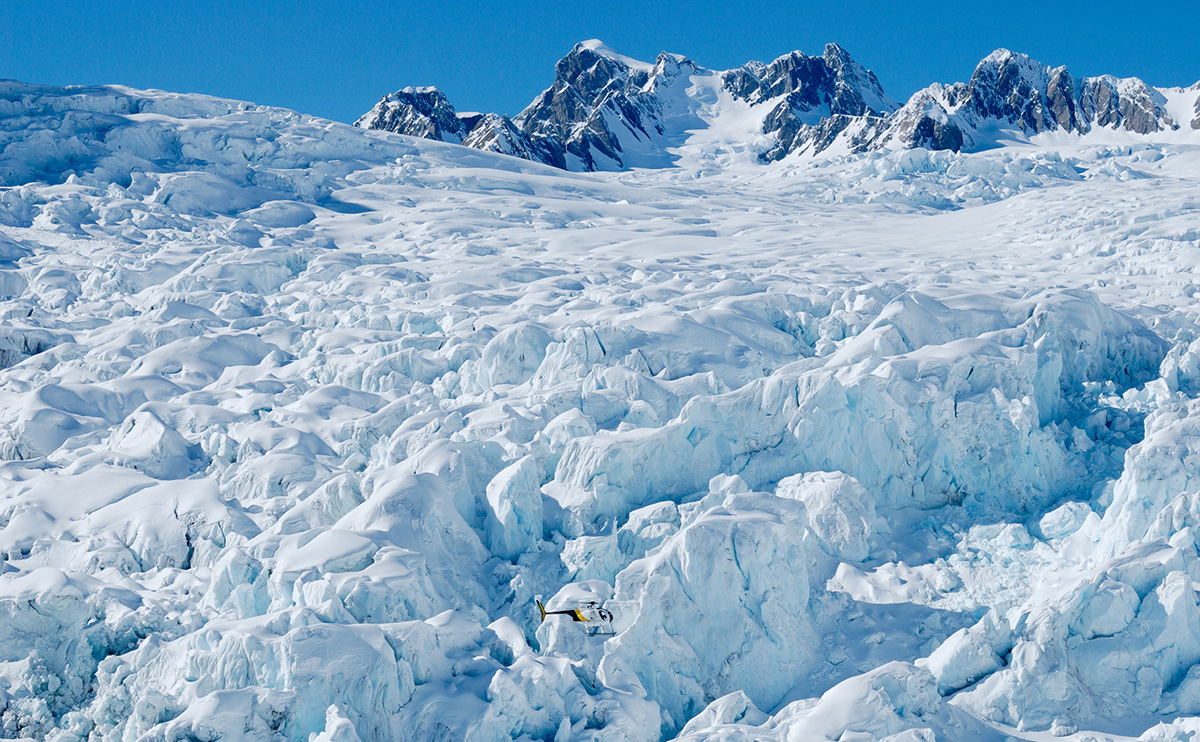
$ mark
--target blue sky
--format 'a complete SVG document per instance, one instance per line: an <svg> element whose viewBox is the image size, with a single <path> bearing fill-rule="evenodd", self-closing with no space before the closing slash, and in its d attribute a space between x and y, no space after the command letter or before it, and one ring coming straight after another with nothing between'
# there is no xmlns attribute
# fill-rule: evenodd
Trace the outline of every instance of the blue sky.
<svg viewBox="0 0 1200 742"><path fill-rule="evenodd" d="M444 90L459 111L482 110L515 114L552 81L554 63L578 41L595 37L627 55L650 60L662 49L684 54L703 66L724 70L752 59L767 61L794 49L818 54L826 42L835 40L878 75L886 91L901 100L930 82L965 80L979 59L1001 45L1053 65L1066 64L1074 74L1137 75L1156 85L1188 85L1200 79L1200 2L926 2L720 2L703 0L682 4L605 0L601 2L423 3L388 0L262 1L211 0L207 2L63 0L56 2L1 1L0 6L0 77L50 84L116 83L245 99L351 122L385 93L406 85L436 85Z"/></svg>

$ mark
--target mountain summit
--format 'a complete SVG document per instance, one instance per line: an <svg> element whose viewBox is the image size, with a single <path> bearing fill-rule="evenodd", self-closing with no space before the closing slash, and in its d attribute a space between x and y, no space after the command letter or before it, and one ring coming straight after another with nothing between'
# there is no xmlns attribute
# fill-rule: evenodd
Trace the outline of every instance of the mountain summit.
<svg viewBox="0 0 1200 742"><path fill-rule="evenodd" d="M935 149L970 150L983 149L1009 138L1058 131L1083 135L1095 129L1106 128L1144 135L1181 129L1181 125L1171 113L1171 99L1185 98L1189 92L1195 103L1200 103L1197 87L1186 91L1153 88L1138 78L1120 79L1110 76L1074 79L1065 67L1050 68L1024 55L1001 49L979 62L969 82L945 86L936 84L915 94L892 119L876 144L896 142L903 146ZM1200 128L1200 116L1190 122L1190 129Z"/></svg>
<svg viewBox="0 0 1200 742"><path fill-rule="evenodd" d="M792 155L843 154L885 149L916 148L974 151L1054 131L1082 135L1101 128L1142 135L1200 129L1200 88L1155 88L1136 78L1074 78L1065 67L1051 68L1022 54L1000 49L980 61L968 83L935 84L916 93L902 106L886 94L875 75L837 44L828 44L820 57L795 51L766 64L753 61L735 70L711 71L682 56L663 52L651 64L622 55L596 39L579 43L556 64L554 83L513 119L495 114L458 114L437 88L407 88L389 95L356 122L356 126L451 142L528 159L565 169L587 171L669 166L694 134L708 130L707 146L750 149L758 160L769 163Z"/></svg>
<svg viewBox="0 0 1200 742"><path fill-rule="evenodd" d="M617 170L632 167L663 167L673 160L672 148L682 145L692 131L704 129L735 111L749 112L756 132L769 135L769 142L758 155L767 161L798 151L817 153L826 149L845 131L873 130L899 105L884 93L876 77L835 44L828 45L822 57L793 52L765 65L754 61L736 70L717 72L700 67L686 57L663 52L650 64L617 53L596 39L578 44L556 64L554 83L512 120L502 120L511 140L537 161L572 170ZM458 116L456 124L446 118L454 110L435 88L408 88L385 97L355 125L470 145L512 155L504 140L475 136L474 128L486 122L480 117Z"/></svg>

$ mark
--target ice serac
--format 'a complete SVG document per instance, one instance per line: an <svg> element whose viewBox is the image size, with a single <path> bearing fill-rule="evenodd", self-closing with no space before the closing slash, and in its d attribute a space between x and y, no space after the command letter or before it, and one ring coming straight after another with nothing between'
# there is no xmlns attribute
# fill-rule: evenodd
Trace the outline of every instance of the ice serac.
<svg viewBox="0 0 1200 742"><path fill-rule="evenodd" d="M901 742L915 742L968 739L984 742L999 742L1007 737L960 710L939 696L933 677L927 671L907 663L893 662L837 684L820 696L787 704L771 717L760 721L761 713L752 706L740 717L722 712L735 698L718 698L678 739L682 742L782 742L796 740L881 740Z"/></svg>
<svg viewBox="0 0 1200 742"><path fill-rule="evenodd" d="M971 150L997 146L1007 139L1024 138L1051 131L1085 134L1095 128L1118 129L1138 134L1150 134L1179 128L1167 109L1167 101L1162 92L1136 78L1120 79L1109 76L1075 79L1065 67L1051 68L1025 55L1000 48L977 64L969 83L936 84L914 94L884 126L870 147L888 146L923 147L931 149Z"/></svg>
<svg viewBox="0 0 1200 742"><path fill-rule="evenodd" d="M809 472L787 477L780 481L777 491L778 495L797 499L804 503L808 511L809 525L822 549L838 559L857 562L865 560L869 554L869 544L875 524L874 502L869 493L854 478L839 472Z"/></svg>
<svg viewBox="0 0 1200 742"><path fill-rule="evenodd" d="M1092 296L1068 294L1042 296L1010 315L961 314L922 295L899 294L826 367L789 369L726 394L693 398L671 422L658 428L620 431L572 440L556 467L554 497L583 521L624 516L655 498L680 497L701 489L712 475L737 473L752 486L762 486L798 472L842 471L876 493L877 504L933 506L961 500L981 509L1038 507L1080 485L1088 469L1104 459L1070 447L1058 428L1095 401L1086 390L1093 379L1106 378L1123 388L1151 377L1165 353L1160 340L1139 323L1096 302ZM871 456L855 453L865 445Z"/></svg>
<svg viewBox="0 0 1200 742"><path fill-rule="evenodd" d="M730 494L664 543L657 553L629 565L617 578L617 599L635 607L637 617L605 648L637 673L650 698L662 708L664 731L677 730L709 701L742 689L754 704L769 708L777 704L797 678L817 659L809 601L806 513L801 501L758 493ZM657 658L665 654L673 659L665 665Z"/></svg>

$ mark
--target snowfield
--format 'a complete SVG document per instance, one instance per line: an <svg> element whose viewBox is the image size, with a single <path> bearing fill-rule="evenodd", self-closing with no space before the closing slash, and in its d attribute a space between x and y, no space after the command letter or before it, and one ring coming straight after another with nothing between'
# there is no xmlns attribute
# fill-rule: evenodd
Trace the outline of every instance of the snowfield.
<svg viewBox="0 0 1200 742"><path fill-rule="evenodd" d="M4 81L0 91L0 738L68 741L713 740L1189 740L1200 731L1200 301L1200 134L1186 129L1148 135L1098 128L1080 136L1051 132L974 154L908 149L759 162L757 146L713 126L680 141L670 167L582 174L461 146L360 129L253 104L116 87L46 88ZM613 636L590 636L565 615L539 620L536 596L554 610L594 599L613 613Z"/></svg>

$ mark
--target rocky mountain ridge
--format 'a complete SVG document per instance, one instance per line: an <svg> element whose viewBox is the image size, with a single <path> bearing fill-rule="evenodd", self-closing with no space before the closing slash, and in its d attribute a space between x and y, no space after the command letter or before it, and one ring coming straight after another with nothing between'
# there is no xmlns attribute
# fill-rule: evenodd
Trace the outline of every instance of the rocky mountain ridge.
<svg viewBox="0 0 1200 742"><path fill-rule="evenodd" d="M1065 67L1050 68L1024 55L1001 49L981 60L968 83L936 84L917 93L893 117L872 146L884 146L894 141L906 147L959 150L982 149L994 144L996 132L1015 132L1029 136L1051 131L1085 134L1097 128L1117 129L1143 135L1186 128L1200 129L1200 118L1177 121L1168 108L1167 89L1154 88L1137 78L1120 79L1108 75L1075 79ZM1200 94L1200 87L1195 86L1181 93Z"/></svg>
<svg viewBox="0 0 1200 742"><path fill-rule="evenodd" d="M982 59L967 83L932 84L901 105L886 95L876 76L836 44L828 44L820 57L794 51L767 64L753 61L736 70L710 71L682 56L663 52L652 64L631 59L594 40L577 44L556 66L554 83L514 118L495 114L459 114L437 88L406 88L384 97L356 126L451 142L548 164L563 169L589 171L668 166L689 136L735 114L753 123L741 133L742 141L761 140L753 154L764 163L796 154L850 153L903 148L973 151L1047 132L1086 134L1097 129L1115 129L1143 135L1200 128L1200 83L1187 89L1152 87L1140 79L1105 76L1076 78L1064 67L1051 68L1025 55L1001 49Z"/></svg>

